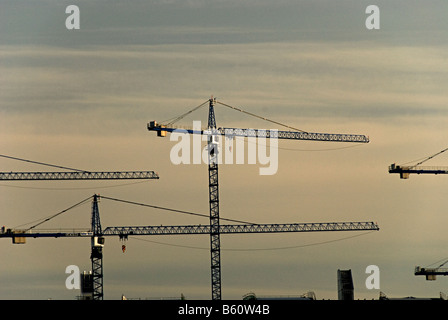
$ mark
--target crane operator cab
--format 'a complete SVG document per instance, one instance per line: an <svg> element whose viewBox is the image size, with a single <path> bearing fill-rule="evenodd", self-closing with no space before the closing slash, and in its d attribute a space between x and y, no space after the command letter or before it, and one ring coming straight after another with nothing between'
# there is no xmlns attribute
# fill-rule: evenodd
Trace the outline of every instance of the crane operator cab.
<svg viewBox="0 0 448 320"><path fill-rule="evenodd" d="M208 140L207 138L208 144L208 148L211 159L212 158L218 155L219 149L219 135L218 131L214 130L204 130L204 134L208 135Z"/></svg>
<svg viewBox="0 0 448 320"><path fill-rule="evenodd" d="M92 247L100 248L104 247L105 239L106 238L99 236L101 237L96 236L94 238L93 236L92 243Z"/></svg>

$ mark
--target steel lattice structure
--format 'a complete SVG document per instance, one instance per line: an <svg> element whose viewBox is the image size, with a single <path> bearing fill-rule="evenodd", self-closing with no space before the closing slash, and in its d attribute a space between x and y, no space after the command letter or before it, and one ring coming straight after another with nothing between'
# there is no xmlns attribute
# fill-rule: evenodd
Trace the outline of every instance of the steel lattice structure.
<svg viewBox="0 0 448 320"><path fill-rule="evenodd" d="M91 238L91 254L92 270L93 292L93 300L103 300L103 252L104 238L102 238L102 229L100 219L98 204L98 197L95 193L92 204L92 208L91 227L93 234Z"/></svg>
<svg viewBox="0 0 448 320"><path fill-rule="evenodd" d="M301 140L316 141L339 142L353 142L368 143L369 139L366 135L346 134L315 133L309 132L280 131L276 130L244 129L234 128L217 128L218 132L222 135L230 136L251 137L255 137L276 138L280 139Z"/></svg>
<svg viewBox="0 0 448 320"><path fill-rule="evenodd" d="M360 231L379 230L378 224L373 222L324 222L320 223L301 223L279 224L249 224L219 225L219 234L236 234L259 233L285 233L335 231ZM128 236L151 235L209 235L211 229L210 225L180 225L176 226L116 226L106 227L100 236ZM90 230L72 230L70 229L65 231L56 229L36 229L32 231L26 231L14 230L14 233L10 232L0 233L0 238L23 237L27 237L31 238L38 237L92 237L94 233Z"/></svg>
<svg viewBox="0 0 448 320"><path fill-rule="evenodd" d="M71 172L0 172L0 180L5 180L9 181L14 180L105 180L128 179L159 179L158 174L153 171L126 171L104 172L96 172L75 171Z"/></svg>
<svg viewBox="0 0 448 320"><path fill-rule="evenodd" d="M217 161L218 145L214 140L217 136L211 135L209 138L208 145L209 151L208 156L209 166L208 170L209 174L209 200L210 222L210 228L209 232L210 236L211 270L212 296L212 300L221 300L221 268L220 245L219 195L218 172L218 165ZM208 125L209 130L216 131L216 124L214 110L214 105L217 99L210 99Z"/></svg>
<svg viewBox="0 0 448 320"><path fill-rule="evenodd" d="M302 223L280 224L247 224L225 225L219 225L219 234L255 233L273 233L296 232L309 232L332 231L352 231L379 230L378 224L372 222L330 222L326 223ZM183 225L178 226L137 226L115 227L107 227L103 233L104 236L137 235L176 235L199 234L210 234L212 229L210 225Z"/></svg>

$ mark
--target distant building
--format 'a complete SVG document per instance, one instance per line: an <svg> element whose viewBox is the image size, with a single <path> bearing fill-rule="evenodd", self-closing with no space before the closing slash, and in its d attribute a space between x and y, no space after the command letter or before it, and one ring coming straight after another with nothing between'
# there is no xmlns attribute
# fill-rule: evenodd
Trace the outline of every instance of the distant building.
<svg viewBox="0 0 448 320"><path fill-rule="evenodd" d="M256 296L256 294L252 292L248 293L243 296L243 300L316 300L316 297L314 292L310 291L301 295L282 295L262 296Z"/></svg>
<svg viewBox="0 0 448 320"><path fill-rule="evenodd" d="M347 270L339 270L339 268L337 272L338 286L338 300L354 300L354 287L352 277L351 269Z"/></svg>
<svg viewBox="0 0 448 320"><path fill-rule="evenodd" d="M380 300L447 300L446 294L440 292L440 296L436 298L425 298L419 297L421 298L411 296L398 298L391 298L387 296L382 292L380 292L379 299Z"/></svg>
<svg viewBox="0 0 448 320"><path fill-rule="evenodd" d="M154 297L136 298L132 298L126 297L123 293L121 299L122 300L186 300L185 296L181 293L180 297Z"/></svg>
<svg viewBox="0 0 448 320"><path fill-rule="evenodd" d="M81 279L81 296L77 299L84 300L93 300L93 277L92 272L87 272L85 271L80 275Z"/></svg>

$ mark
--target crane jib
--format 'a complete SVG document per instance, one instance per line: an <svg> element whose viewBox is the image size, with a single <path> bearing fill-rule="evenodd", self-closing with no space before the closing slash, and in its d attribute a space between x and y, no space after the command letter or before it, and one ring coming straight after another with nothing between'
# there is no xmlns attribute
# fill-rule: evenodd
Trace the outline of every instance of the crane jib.
<svg viewBox="0 0 448 320"><path fill-rule="evenodd" d="M106 180L129 179L159 179L159 176L153 171L128 171L106 172L83 172L75 171L73 172L0 172L0 180Z"/></svg>
<svg viewBox="0 0 448 320"><path fill-rule="evenodd" d="M366 135L346 134L317 133L307 132L283 131L273 130L248 129L230 128L219 128L218 130L222 135L235 136L257 137L274 138L282 139L303 140L321 141L338 142L353 142L368 143L369 139Z"/></svg>
<svg viewBox="0 0 448 320"><path fill-rule="evenodd" d="M162 132L175 132L193 134L202 134L206 135L215 134L219 134L228 137L238 136L239 137L248 137L271 138L297 140L322 141L335 142L345 142L368 143L370 138L366 135L352 134L321 133L290 131L282 131L271 129L257 129L225 128L218 128L212 132L211 130L197 130L178 128L168 128L163 126L157 125L157 122L153 122L152 124L148 124L148 130Z"/></svg>
<svg viewBox="0 0 448 320"><path fill-rule="evenodd" d="M378 224L371 222L332 222L328 223L301 223L279 224L253 224L219 225L220 234L251 233L261 233L310 232L333 231L358 231L379 230ZM152 235L173 235L210 234L211 230L210 225L180 225L176 226L146 226L106 227L100 235L104 236ZM7 238L26 237L30 238L67 237L89 237L93 236L93 232L89 230L69 230L65 231L61 230L18 230L5 229L0 234L0 238Z"/></svg>
<svg viewBox="0 0 448 320"><path fill-rule="evenodd" d="M303 223L281 224L250 224L228 225L219 225L220 234L251 233L273 233L296 232L308 232L331 231L359 231L372 230L379 231L378 224L371 222L332 222L330 223ZM130 235L179 235L183 234L187 235L196 234L210 234L211 230L210 225L186 225L182 226L138 226L116 227L107 227L103 232L103 236Z"/></svg>

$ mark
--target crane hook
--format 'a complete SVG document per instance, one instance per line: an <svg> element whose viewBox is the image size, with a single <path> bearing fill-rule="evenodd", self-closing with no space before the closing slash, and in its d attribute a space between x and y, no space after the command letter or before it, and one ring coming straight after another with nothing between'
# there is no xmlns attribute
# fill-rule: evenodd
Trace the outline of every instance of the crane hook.
<svg viewBox="0 0 448 320"><path fill-rule="evenodd" d="M125 241L127 240L127 235L120 235L120 239L122 243L122 252L125 253L126 249Z"/></svg>

